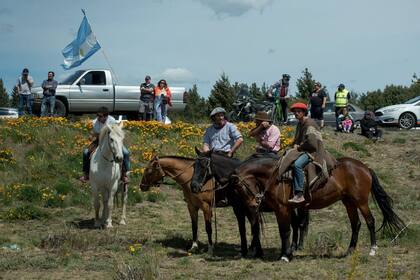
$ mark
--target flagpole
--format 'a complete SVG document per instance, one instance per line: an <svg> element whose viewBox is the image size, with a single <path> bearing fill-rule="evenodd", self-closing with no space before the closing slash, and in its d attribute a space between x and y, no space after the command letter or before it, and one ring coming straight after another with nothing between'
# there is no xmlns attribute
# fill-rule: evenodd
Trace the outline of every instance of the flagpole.
<svg viewBox="0 0 420 280"><path fill-rule="evenodd" d="M109 67L111 72L114 77L117 84L118 84L118 78L115 72L112 67L107 55L106 54L103 47L102 46L97 39L96 35L94 35L95 38L97 42L98 42L101 47L101 51ZM87 18L86 13L84 9L81 9L85 17L86 15L86 20ZM94 34L93 30L91 27L91 32Z"/></svg>

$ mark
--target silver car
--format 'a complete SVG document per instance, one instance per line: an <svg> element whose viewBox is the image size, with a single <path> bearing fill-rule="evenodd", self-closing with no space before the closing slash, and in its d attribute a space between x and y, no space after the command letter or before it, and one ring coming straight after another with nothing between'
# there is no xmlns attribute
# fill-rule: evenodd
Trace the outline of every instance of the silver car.
<svg viewBox="0 0 420 280"><path fill-rule="evenodd" d="M403 129L410 129L420 124L420 95L407 101L402 104L393 105L381 108L375 111L375 115L379 123L386 125L397 125Z"/></svg>

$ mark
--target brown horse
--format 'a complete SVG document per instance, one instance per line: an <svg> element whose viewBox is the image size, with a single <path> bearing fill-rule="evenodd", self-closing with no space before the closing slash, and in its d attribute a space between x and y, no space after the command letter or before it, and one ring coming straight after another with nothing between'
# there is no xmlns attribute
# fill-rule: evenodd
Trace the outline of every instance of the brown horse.
<svg viewBox="0 0 420 280"><path fill-rule="evenodd" d="M191 219L193 240L192 246L190 250L193 251L198 249L198 245L197 241L198 237L197 231L198 227L198 210L201 209L203 211L205 223L205 227L208 237L208 253L212 255L213 249L211 217L212 219L212 206L214 202L214 188L212 182L210 181L206 183L203 192L199 193L192 193L190 187L190 183L193 172L194 159L172 156L167 156L159 158L154 156L145 169L140 185L141 191L148 191L150 187L154 185L159 186L164 177L167 176L173 179L181 186Z"/></svg>
<svg viewBox="0 0 420 280"><path fill-rule="evenodd" d="M395 235L405 227L404 223L395 213L392 206L392 200L381 186L375 173L360 161L350 158L341 158L331 173L326 183L312 192L311 199L307 204L302 207L305 209L321 209L341 200L346 208L348 216L350 220L352 231L352 236L347 253L351 253L355 248L357 244L359 231L361 225L358 214L358 210L360 211L365 220L370 233L371 249L369 255L374 256L378 249L376 242L375 229L375 220L369 208L368 203L369 193L373 193L373 198L379 207L383 215L383 223L381 227L385 232ZM279 180L276 170L264 184L249 184L246 186L243 184L235 184L234 187L247 203L250 210L254 211L258 211L259 200L263 197L264 201L270 208L274 210L277 220L282 244L281 247L281 259L287 262L292 255L289 238L290 236L291 214L293 207L288 203L288 199L292 196L292 192L291 180ZM243 178L247 174L242 174ZM249 172L255 173L255 170ZM259 193L259 197L255 196Z"/></svg>

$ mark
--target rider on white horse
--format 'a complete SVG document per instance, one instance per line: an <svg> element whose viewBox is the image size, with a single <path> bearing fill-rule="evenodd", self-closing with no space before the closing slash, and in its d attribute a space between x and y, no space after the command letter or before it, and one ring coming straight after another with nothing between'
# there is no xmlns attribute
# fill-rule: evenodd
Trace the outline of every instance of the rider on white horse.
<svg viewBox="0 0 420 280"><path fill-rule="evenodd" d="M100 107L97 114L97 118L93 122L93 128L91 134L91 139L93 139L92 143L90 144L88 148L84 149L83 154L83 171L84 175L79 179L85 183L89 180L90 160L90 156L93 151L97 148L99 139L99 135L101 130L103 126L118 123L112 116L109 116L109 112L108 108L104 107ZM122 174L121 178L124 183L128 183L127 173L130 169L130 161L129 156L130 154L128 149L123 145L123 159Z"/></svg>

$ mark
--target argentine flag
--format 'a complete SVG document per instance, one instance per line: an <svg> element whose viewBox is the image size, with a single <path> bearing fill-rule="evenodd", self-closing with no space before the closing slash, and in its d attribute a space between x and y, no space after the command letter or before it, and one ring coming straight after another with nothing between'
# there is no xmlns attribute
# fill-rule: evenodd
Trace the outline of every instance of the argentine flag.
<svg viewBox="0 0 420 280"><path fill-rule="evenodd" d="M87 19L85 12L82 10L84 17L78 31L77 38L65 47L62 51L64 58L64 64L61 64L64 69L67 70L80 65L92 55L101 48L101 47L97 41L95 36L91 29L90 25Z"/></svg>

